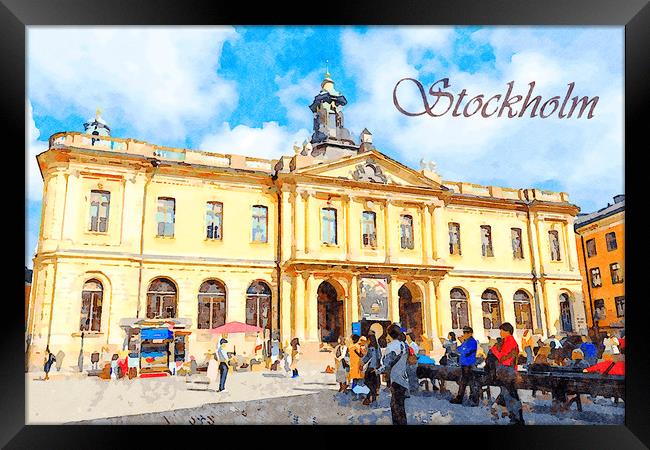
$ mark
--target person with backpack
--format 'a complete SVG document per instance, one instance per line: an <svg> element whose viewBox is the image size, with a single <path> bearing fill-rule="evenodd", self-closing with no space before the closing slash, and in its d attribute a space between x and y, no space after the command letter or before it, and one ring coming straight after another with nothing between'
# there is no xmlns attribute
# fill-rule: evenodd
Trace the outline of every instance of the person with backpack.
<svg viewBox="0 0 650 450"><path fill-rule="evenodd" d="M390 341L387 346L382 365L378 371L380 373L390 373L391 409L392 423L395 425L407 425L407 420L405 406L405 399L410 396L408 395L409 388L408 377L406 369L409 352L406 343L406 337L397 324L392 324L387 328L387 333Z"/></svg>
<svg viewBox="0 0 650 450"><path fill-rule="evenodd" d="M52 354L48 346L46 349L46 353L45 360L44 364L45 380L49 380L49 373L53 364L56 362L56 358L55 358L54 354Z"/></svg>
<svg viewBox="0 0 650 450"><path fill-rule="evenodd" d="M514 329L510 323L505 322L499 327L502 340L500 348L496 345L489 351L496 357L497 361L496 375L501 387L501 393L509 414L511 424L519 424L524 425L522 406L515 384L515 380L517 363L517 357L519 354L519 347L513 335Z"/></svg>

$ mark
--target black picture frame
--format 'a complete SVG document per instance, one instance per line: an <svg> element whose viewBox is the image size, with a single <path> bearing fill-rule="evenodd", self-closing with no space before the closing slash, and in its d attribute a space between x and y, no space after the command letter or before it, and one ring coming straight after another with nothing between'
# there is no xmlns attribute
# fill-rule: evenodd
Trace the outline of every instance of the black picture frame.
<svg viewBox="0 0 650 450"><path fill-rule="evenodd" d="M24 217L24 210L18 204L22 183L19 170L26 163L19 149L25 145L25 69L26 27L32 25L147 25L268 24L276 21L285 24L314 24L318 19L322 24L429 25L612 25L625 26L625 123L627 238L632 243L626 255L632 261L641 254L643 198L644 165L636 160L636 154L644 151L650 101L647 77L650 72L648 49L650 42L650 7L647 0L525 0L428 2L423 0L356 2L330 1L319 10L321 3L288 5L276 3L227 5L213 1L139 0L135 1L61 0L2 0L0 11L2 62L0 84L3 93L0 105L5 131L3 135L6 174L18 177L3 198L16 207L15 217ZM650 446L648 370L647 335L644 331L644 308L638 274L641 264L626 263L627 310L626 331L626 411L625 426L564 426L506 427L498 426L408 427L366 427L362 430L349 428L330 431L327 427L261 428L256 436L229 428L201 427L179 432L164 427L46 426L25 425L24 321L20 298L25 293L12 291L5 299L0 375L2 390L2 419L0 423L0 443L7 448L126 448L181 445L203 446L198 439L213 445L223 444L232 435L246 445L312 446L315 433L323 433L324 441L332 446L381 445L418 446L423 445L461 447L548 449L553 448L646 448ZM18 240L19 230L5 238L6 245ZM396 444L383 443L384 438L397 438ZM20 220L5 221L16 227L23 225ZM16 272L14 254L9 265ZM19 241L15 249L23 252Z"/></svg>

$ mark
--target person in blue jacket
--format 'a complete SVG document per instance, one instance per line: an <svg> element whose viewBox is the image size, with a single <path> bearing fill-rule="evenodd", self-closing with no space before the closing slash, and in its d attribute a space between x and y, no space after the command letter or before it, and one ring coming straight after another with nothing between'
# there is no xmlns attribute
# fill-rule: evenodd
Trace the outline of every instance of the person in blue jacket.
<svg viewBox="0 0 650 450"><path fill-rule="evenodd" d="M470 385L470 406L478 406L479 389L474 380L474 376L473 369L476 364L476 353L478 345L477 341L473 337L473 329L467 325L463 330L462 344L456 349L460 356L459 360L461 368L461 377L458 392L455 398L451 399L449 403L462 404L463 399L467 385Z"/></svg>

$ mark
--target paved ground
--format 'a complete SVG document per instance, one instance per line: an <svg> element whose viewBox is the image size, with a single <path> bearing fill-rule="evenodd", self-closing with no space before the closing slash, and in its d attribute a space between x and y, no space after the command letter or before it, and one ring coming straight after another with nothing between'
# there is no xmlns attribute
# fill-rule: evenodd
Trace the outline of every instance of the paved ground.
<svg viewBox="0 0 650 450"><path fill-rule="evenodd" d="M27 374L27 424L79 423L108 424L384 424L390 424L390 396L383 391L377 404L367 407L352 399L352 394L338 394L334 374L324 374L321 362L304 362L299 379L292 379L279 372L250 372L229 374L226 393L187 390L184 377L175 377L140 379L107 380L70 373L54 373L49 381L38 380L40 373ZM449 404L448 400L456 390L455 383L446 383L451 392L426 392L406 400L408 422L412 424L479 424L508 423L506 418L493 423L487 403L475 408ZM624 420L624 404L614 405L610 399L597 399L595 404L583 395L584 412L580 413L573 408L569 413L555 414L550 413L550 396L539 395L533 401L530 391L520 391L524 405L524 416L528 424L622 424ZM496 396L499 392L497 387L492 394Z"/></svg>

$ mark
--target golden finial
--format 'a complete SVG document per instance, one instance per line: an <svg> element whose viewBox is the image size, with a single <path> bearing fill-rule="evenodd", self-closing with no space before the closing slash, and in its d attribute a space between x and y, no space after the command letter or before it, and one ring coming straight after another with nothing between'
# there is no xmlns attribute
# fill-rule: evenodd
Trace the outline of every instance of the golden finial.
<svg viewBox="0 0 650 450"><path fill-rule="evenodd" d="M329 67L329 62L330 61L326 60L326 72L325 76L326 78L330 78Z"/></svg>
<svg viewBox="0 0 650 450"><path fill-rule="evenodd" d="M102 112L100 108L96 108L96 119L100 117L101 113Z"/></svg>

